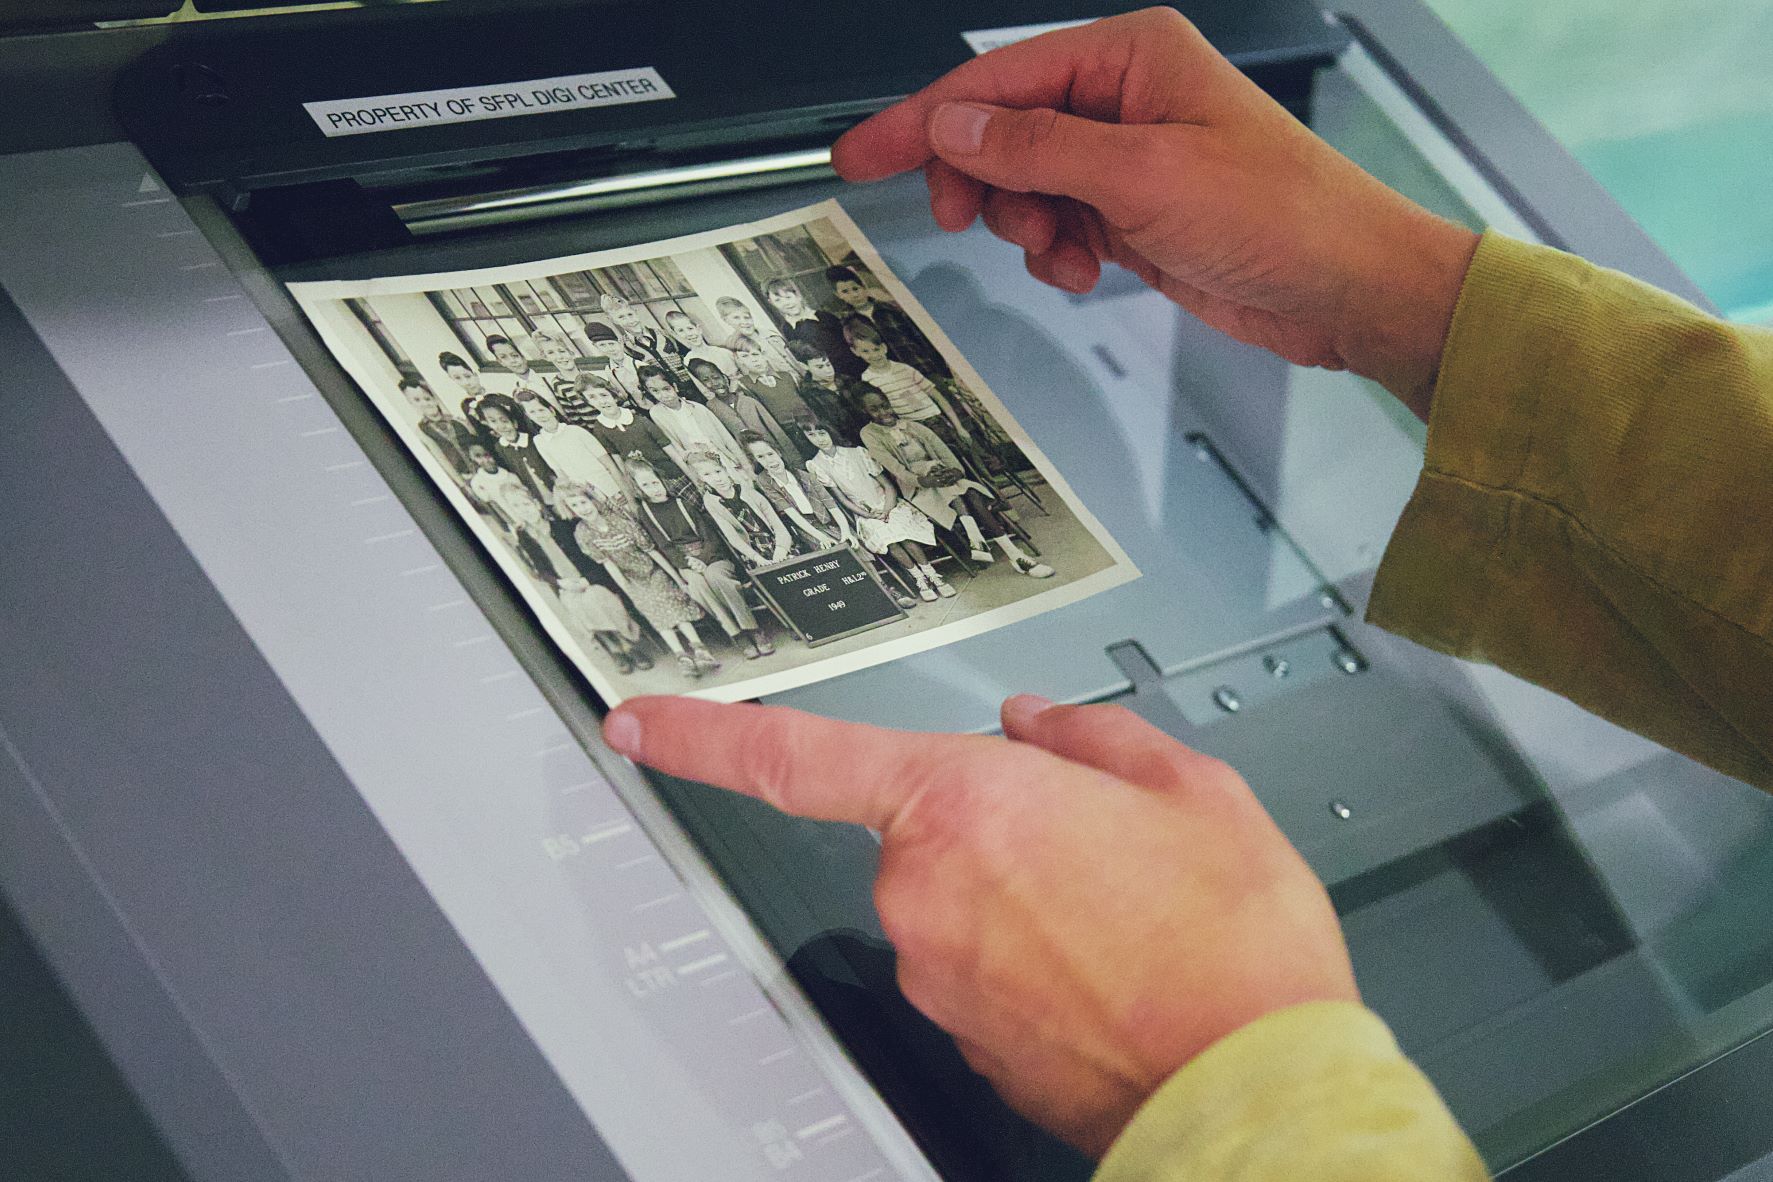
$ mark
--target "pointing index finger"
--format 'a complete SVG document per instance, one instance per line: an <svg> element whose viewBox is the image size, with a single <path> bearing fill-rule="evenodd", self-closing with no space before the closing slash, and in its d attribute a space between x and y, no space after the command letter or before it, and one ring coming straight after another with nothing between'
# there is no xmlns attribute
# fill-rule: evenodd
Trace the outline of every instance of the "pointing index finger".
<svg viewBox="0 0 1773 1182"><path fill-rule="evenodd" d="M619 752L668 774L701 781L758 798L786 812L814 819L859 823L884 832L915 795L942 782L958 781L1004 741L979 736L914 734L825 719L787 708L748 704L720 704L689 698L653 696L632 699L611 711L603 726L606 740Z"/></svg>

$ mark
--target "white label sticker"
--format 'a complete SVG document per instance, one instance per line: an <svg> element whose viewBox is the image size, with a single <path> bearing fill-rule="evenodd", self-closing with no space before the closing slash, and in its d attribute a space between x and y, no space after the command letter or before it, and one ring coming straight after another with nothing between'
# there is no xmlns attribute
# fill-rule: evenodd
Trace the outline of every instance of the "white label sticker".
<svg viewBox="0 0 1773 1182"><path fill-rule="evenodd" d="M326 136L333 137L586 108L671 99L677 97L653 67L639 67L622 70L564 76L530 81L306 103L302 104Z"/></svg>
<svg viewBox="0 0 1773 1182"><path fill-rule="evenodd" d="M976 55L983 54L990 50L1021 41L1049 32L1093 23L1094 17L1076 20L968 31L960 34Z"/></svg>

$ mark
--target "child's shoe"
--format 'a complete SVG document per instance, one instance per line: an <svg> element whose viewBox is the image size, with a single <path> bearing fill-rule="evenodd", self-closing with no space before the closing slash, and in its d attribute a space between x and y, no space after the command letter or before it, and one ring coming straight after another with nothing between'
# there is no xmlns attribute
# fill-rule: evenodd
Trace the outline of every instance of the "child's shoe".
<svg viewBox="0 0 1773 1182"><path fill-rule="evenodd" d="M712 673L718 671L721 667L721 663L705 648L698 648L693 651L693 656L703 673Z"/></svg>
<svg viewBox="0 0 1773 1182"><path fill-rule="evenodd" d="M687 652L678 654L677 661L681 673L692 679L699 679L704 672L694 656Z"/></svg>
<svg viewBox="0 0 1773 1182"><path fill-rule="evenodd" d="M957 593L951 585L939 577L935 577L930 580L933 587L937 594L944 598L953 598Z"/></svg>
<svg viewBox="0 0 1773 1182"><path fill-rule="evenodd" d="M1012 560L1016 570L1029 577L1037 579L1051 578L1056 572L1052 567L1042 562L1038 562L1025 557L1019 557Z"/></svg>

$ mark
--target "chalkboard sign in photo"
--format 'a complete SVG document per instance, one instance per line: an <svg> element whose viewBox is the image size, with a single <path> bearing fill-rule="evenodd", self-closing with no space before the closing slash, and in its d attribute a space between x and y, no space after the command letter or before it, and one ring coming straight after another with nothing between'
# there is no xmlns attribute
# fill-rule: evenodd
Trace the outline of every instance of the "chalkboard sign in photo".
<svg viewBox="0 0 1773 1182"><path fill-rule="evenodd" d="M902 619L907 613L898 606L871 566L854 548L834 548L759 568L751 573L756 585L803 642L812 648Z"/></svg>

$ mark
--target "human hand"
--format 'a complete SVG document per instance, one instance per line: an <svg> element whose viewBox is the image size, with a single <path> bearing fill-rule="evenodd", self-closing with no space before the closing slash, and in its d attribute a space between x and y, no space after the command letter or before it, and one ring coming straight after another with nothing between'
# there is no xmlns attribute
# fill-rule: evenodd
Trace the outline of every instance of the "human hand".
<svg viewBox="0 0 1773 1182"><path fill-rule="evenodd" d="M1376 180L1315 136L1214 50L1188 21L1170 8L1153 8L1001 47L975 59L846 133L833 148L833 165L845 179L864 182L923 166L937 224L958 232L980 215L993 233L1023 248L1031 275L1074 293L1092 289L1104 262L1118 263L1208 324L1299 364L1351 369L1381 382L1424 418L1455 301L1477 240L1472 232L1427 212Z"/></svg>
<svg viewBox="0 0 1773 1182"><path fill-rule="evenodd" d="M614 749L666 772L736 789L804 817L862 823L881 832L882 852L874 898L885 930L899 952L899 984L908 999L953 1035L965 1057L1017 1109L1088 1153L1102 1153L1146 1098L1175 1071L1220 1038L1274 1010L1313 1000L1359 1000L1348 958L1327 894L1237 774L1224 764L1188 749L1120 707L1056 705L1021 695L1003 704L1005 738L904 733L822 719L783 708L660 697L633 698L609 713L603 733Z"/></svg>

